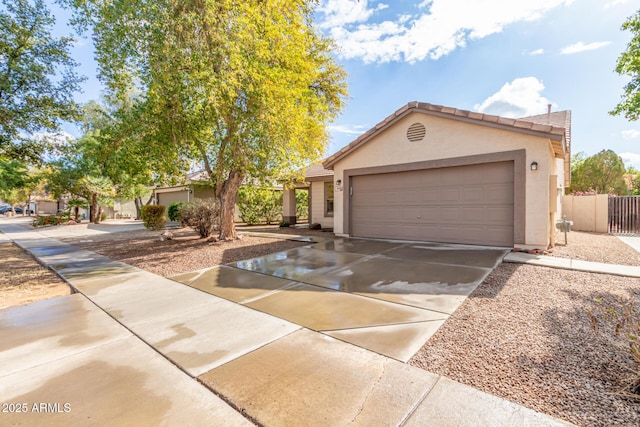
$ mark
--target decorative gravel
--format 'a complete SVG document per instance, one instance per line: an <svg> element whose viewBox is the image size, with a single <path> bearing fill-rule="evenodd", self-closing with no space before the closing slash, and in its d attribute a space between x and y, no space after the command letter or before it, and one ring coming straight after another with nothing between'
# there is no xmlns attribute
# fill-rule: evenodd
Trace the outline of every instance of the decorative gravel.
<svg viewBox="0 0 640 427"><path fill-rule="evenodd" d="M612 235L572 231L568 233L568 245L564 246L564 233L556 233L556 245L549 254L556 257L569 258L581 260L625 265L640 266L640 253L634 250L615 236Z"/></svg>
<svg viewBox="0 0 640 427"><path fill-rule="evenodd" d="M252 258L309 244L304 242L288 241L286 234L283 239L251 236L243 236L242 239L230 242L211 242L201 238L192 229L171 230L174 236L172 240L160 240L161 231L153 231L143 230L60 239L67 242L165 277L171 277L181 273ZM280 233L278 229L272 229L268 233L315 235L330 237L334 234L301 229L293 231L293 229Z"/></svg>
<svg viewBox="0 0 640 427"><path fill-rule="evenodd" d="M640 425L640 401L626 398L618 394L624 386L628 369L634 368L630 353L616 351L593 332L584 307L593 306L595 298L608 294L640 296L640 279L513 264L501 264L489 276L411 360L410 364L447 377L544 413L584 426Z"/></svg>

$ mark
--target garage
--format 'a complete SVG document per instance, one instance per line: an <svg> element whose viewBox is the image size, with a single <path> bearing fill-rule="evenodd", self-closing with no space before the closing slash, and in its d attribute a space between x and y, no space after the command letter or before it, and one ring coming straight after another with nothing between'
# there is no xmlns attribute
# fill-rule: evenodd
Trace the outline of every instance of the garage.
<svg viewBox="0 0 640 427"><path fill-rule="evenodd" d="M353 176L351 182L350 228L354 237L397 239L503 246L513 246L514 240L514 161L505 161L461 166Z"/></svg>
<svg viewBox="0 0 640 427"><path fill-rule="evenodd" d="M537 115L520 118L508 118L420 102L409 102L323 161L325 185L313 194L314 209L322 211L331 202L334 231L337 236L467 244L518 248L522 250L547 248L555 243L555 223L562 218L561 199L570 182L571 136L571 112L567 110Z"/></svg>

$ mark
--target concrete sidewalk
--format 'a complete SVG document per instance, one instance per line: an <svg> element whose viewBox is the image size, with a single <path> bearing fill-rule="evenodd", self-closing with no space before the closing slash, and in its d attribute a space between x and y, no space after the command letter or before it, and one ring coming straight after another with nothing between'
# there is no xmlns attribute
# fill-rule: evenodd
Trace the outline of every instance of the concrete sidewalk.
<svg viewBox="0 0 640 427"><path fill-rule="evenodd" d="M0 402L26 405L26 413L0 413L0 425L50 425L126 424L131 425L241 425L253 421L266 425L303 424L308 425L384 424L389 425L562 425L566 423L472 388L269 315L59 241L15 224L0 220L0 231L64 278L81 293L0 311L0 330L4 339L0 345ZM43 402L45 412L35 412Z"/></svg>
<svg viewBox="0 0 640 427"><path fill-rule="evenodd" d="M640 278L640 266L634 266L611 264L556 257L550 256L530 254L519 252L510 252L504 257L504 262L520 263L555 268L580 271L615 275L629 277L636 277ZM621 240L630 246L630 250L635 250L640 252L640 237L622 236L616 236Z"/></svg>

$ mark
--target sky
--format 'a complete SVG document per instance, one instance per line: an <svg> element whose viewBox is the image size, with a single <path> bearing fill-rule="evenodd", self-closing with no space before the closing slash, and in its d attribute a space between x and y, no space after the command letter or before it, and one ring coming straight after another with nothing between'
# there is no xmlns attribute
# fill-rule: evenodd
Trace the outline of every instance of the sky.
<svg viewBox="0 0 640 427"><path fill-rule="evenodd" d="M337 61L348 72L349 96L342 114L329 126L330 142L326 154L331 155L411 100L508 117L521 117L546 113L548 104L552 104L552 111L572 110L572 152L592 155L604 149L612 149L622 157L626 165L640 168L640 122L630 122L621 116L608 115L618 102L628 79L615 74L616 60L631 38L631 34L620 30L621 24L639 8L637 0L434 0L414 1L321 0L313 18L321 32L335 40ZM71 53L80 64L79 72L87 77L83 93L75 97L80 103L100 98L101 86L97 79L91 39L78 39ZM51 4L51 10L58 16L57 33L70 33L64 25L69 15ZM70 134L78 133L73 127L66 127Z"/></svg>

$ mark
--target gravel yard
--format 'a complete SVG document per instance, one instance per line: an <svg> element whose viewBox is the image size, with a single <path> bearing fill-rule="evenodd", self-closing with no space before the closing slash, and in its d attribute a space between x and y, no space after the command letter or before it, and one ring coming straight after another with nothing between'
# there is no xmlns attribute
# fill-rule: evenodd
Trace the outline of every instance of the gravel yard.
<svg viewBox="0 0 640 427"><path fill-rule="evenodd" d="M549 255L558 257L625 265L640 266L640 253L633 250L627 245L613 235L572 231L568 233L568 245L564 246L564 233L556 233L556 245Z"/></svg>
<svg viewBox="0 0 640 427"><path fill-rule="evenodd" d="M304 242L298 242L274 238L246 236L237 241L212 243L201 238L190 228L171 230L175 237L171 240L160 241L161 231L138 230L121 233L111 233L71 238L66 238L61 240L101 254L162 276L169 277L182 273L286 250L309 244ZM269 229L268 233L313 235L331 238L332 233L300 229Z"/></svg>
<svg viewBox="0 0 640 427"><path fill-rule="evenodd" d="M640 401L626 398L618 394L627 379L626 369L634 369L630 352L617 352L594 334L584 308L594 305L594 298L609 294L635 295L640 302L640 279L513 264L502 264L489 276L411 360L410 364L450 378L550 415L584 426L623 426L640 425Z"/></svg>
<svg viewBox="0 0 640 427"><path fill-rule="evenodd" d="M0 309L27 304L33 302L70 294L72 289L59 277L51 271L41 265L29 254L13 243L0 243L0 272Z"/></svg>

